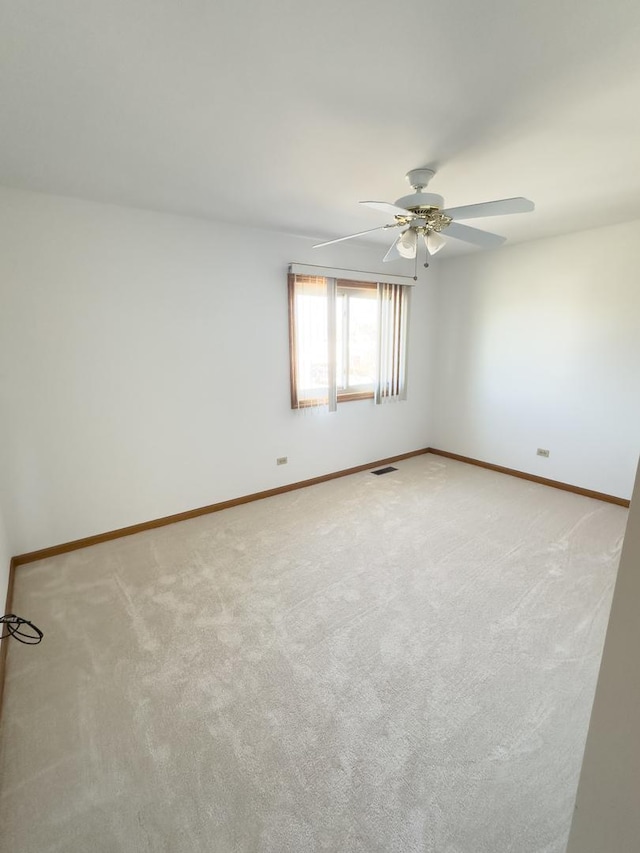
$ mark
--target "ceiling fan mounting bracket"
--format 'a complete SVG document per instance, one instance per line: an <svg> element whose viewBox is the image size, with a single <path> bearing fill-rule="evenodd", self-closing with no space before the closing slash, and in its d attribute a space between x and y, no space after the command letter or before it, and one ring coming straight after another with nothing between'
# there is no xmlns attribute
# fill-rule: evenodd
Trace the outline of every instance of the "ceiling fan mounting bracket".
<svg viewBox="0 0 640 853"><path fill-rule="evenodd" d="M426 187L435 174L435 171L427 168L412 169L405 175L406 179L412 188L419 192Z"/></svg>

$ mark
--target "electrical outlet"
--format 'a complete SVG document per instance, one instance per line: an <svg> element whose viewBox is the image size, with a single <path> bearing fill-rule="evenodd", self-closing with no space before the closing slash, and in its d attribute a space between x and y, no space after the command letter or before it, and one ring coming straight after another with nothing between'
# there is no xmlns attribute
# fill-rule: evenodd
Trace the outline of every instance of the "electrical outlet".
<svg viewBox="0 0 640 853"><path fill-rule="evenodd" d="M284 456L282 457L278 457L276 460L276 464L279 465L283 465L288 463L288 457Z"/></svg>
<svg viewBox="0 0 640 853"><path fill-rule="evenodd" d="M550 455L550 451L547 449L538 448L537 451L537 455L540 456L548 458Z"/></svg>

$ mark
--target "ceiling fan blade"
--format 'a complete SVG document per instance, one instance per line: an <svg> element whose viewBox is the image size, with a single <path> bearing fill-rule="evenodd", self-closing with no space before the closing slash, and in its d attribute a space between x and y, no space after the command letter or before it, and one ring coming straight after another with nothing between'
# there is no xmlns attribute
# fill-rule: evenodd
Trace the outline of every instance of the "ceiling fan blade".
<svg viewBox="0 0 640 853"><path fill-rule="evenodd" d="M448 236L473 244L482 248L494 248L500 246L505 242L506 238L498 235L458 223L452 222L446 228L444 233Z"/></svg>
<svg viewBox="0 0 640 853"><path fill-rule="evenodd" d="M383 258L383 262L387 262L401 259L402 257L398 251L397 245L399 238L396 238L392 244L388 251Z"/></svg>
<svg viewBox="0 0 640 853"><path fill-rule="evenodd" d="M415 217L415 214L408 210L387 202L367 201L361 201L360 204L367 206L371 208L394 216Z"/></svg>
<svg viewBox="0 0 640 853"><path fill-rule="evenodd" d="M514 198L504 199L445 209L441 212L455 219L464 219L529 212L534 210L535 206L533 202L523 197L516 197Z"/></svg>
<svg viewBox="0 0 640 853"><path fill-rule="evenodd" d="M396 223L385 225L359 232L339 238L327 241L313 246L313 248L319 248L354 238L375 231L396 227Z"/></svg>

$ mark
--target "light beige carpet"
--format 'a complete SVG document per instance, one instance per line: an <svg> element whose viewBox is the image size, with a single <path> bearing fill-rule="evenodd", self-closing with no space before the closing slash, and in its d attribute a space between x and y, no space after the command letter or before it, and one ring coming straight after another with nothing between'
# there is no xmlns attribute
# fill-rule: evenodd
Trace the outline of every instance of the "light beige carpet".
<svg viewBox="0 0 640 853"><path fill-rule="evenodd" d="M27 853L316 853L562 853L565 848L626 515L625 509L433 456L397 462L398 472L378 477L365 473L19 568L14 610L42 627L46 637L39 647L11 646L1 742L0 850Z"/></svg>

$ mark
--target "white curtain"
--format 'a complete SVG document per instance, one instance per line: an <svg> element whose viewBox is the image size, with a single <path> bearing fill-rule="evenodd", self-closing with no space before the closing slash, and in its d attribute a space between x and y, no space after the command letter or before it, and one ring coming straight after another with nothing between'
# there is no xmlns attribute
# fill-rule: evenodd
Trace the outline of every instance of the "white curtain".
<svg viewBox="0 0 640 853"><path fill-rule="evenodd" d="M401 284L378 283L379 338L378 343L378 366L375 399L376 404L406 399L406 360L410 287Z"/></svg>
<svg viewBox="0 0 640 853"><path fill-rule="evenodd" d="M289 275L291 357L292 361L291 380L292 407L307 411L329 410L334 413L337 408L336 367L336 279L327 277L300 275Z"/></svg>

